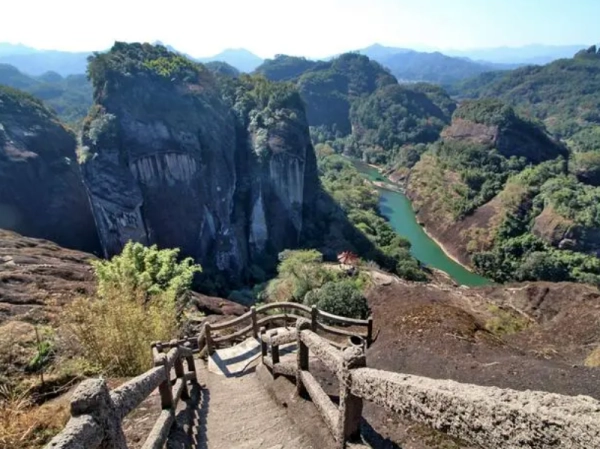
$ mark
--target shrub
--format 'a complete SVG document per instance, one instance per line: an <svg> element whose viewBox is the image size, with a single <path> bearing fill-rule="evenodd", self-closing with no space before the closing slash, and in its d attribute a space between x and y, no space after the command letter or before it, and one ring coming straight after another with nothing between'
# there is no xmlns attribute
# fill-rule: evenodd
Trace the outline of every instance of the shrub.
<svg viewBox="0 0 600 449"><path fill-rule="evenodd" d="M150 342L158 340L168 340L177 335L177 301L187 296L194 273L201 269L190 258L177 262L178 250L158 250L156 246L148 247L130 242L125 247L121 255L115 256L112 260L93 263L98 281L98 295L92 300L82 298L73 302L65 311L66 328L80 345L85 358L102 372L123 376L136 375L151 367Z"/></svg>
<svg viewBox="0 0 600 449"><path fill-rule="evenodd" d="M201 267L194 264L193 259L187 258L178 263L179 249L167 249L159 250L156 245L146 247L140 243L129 242L125 246L121 254L108 261L93 262L98 282L98 290L100 295L104 295L107 290L112 292L116 289L135 294L144 293L148 299L152 295L165 295L170 300L181 300L189 291L194 274L201 271Z"/></svg>
<svg viewBox="0 0 600 449"><path fill-rule="evenodd" d="M304 300L305 304L310 306L315 305L320 309L333 314L353 318L366 318L369 312L367 300L353 282L346 280L347 281L329 282L325 284L320 288L312 291L307 294Z"/></svg>
<svg viewBox="0 0 600 449"><path fill-rule="evenodd" d="M80 345L85 358L102 372L118 376L133 376L143 372L152 366L150 347L152 341L169 340L177 335L176 303L165 295L154 295L151 301L146 300L146 291L139 289L126 291L116 288L104 290L103 294L93 299L80 298L67 307L65 314L66 327Z"/></svg>
<svg viewBox="0 0 600 449"><path fill-rule="evenodd" d="M307 293L312 290L321 286L334 278L334 273L322 264L323 259L323 255L319 252L315 250L286 250L279 254L278 277L270 282L266 288L266 292L269 299L276 302L293 300L301 303Z"/></svg>
<svg viewBox="0 0 600 449"><path fill-rule="evenodd" d="M517 333L527 328L531 324L529 319L519 314L515 311L504 310L494 305L489 306L489 312L493 315L485 324L486 329L492 333L499 336L509 335Z"/></svg>

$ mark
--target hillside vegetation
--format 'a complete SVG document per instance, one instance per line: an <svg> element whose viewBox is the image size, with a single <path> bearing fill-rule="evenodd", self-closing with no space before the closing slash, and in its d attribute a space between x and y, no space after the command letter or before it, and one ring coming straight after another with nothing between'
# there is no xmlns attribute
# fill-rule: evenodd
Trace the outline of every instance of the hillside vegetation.
<svg viewBox="0 0 600 449"><path fill-rule="evenodd" d="M26 75L13 66L6 64L0 64L0 84L22 90L45 102L50 107L55 110L62 121L77 129L86 115L92 103L92 87L85 75L69 75L64 77L55 72L47 72L36 77Z"/></svg>
<svg viewBox="0 0 600 449"><path fill-rule="evenodd" d="M494 97L514 106L527 115L543 121L551 133L561 138L568 139L576 150L598 148L598 132L597 128L600 124L600 54L594 46L587 50L583 50L570 59L561 59L542 66L529 66L506 72L487 73L454 85L450 91L461 98L477 98Z"/></svg>
<svg viewBox="0 0 600 449"><path fill-rule="evenodd" d="M280 55L263 63L256 72L274 81L290 81L295 83L304 102L313 141L319 143L329 142L337 152L354 156L375 163L385 164L400 155L415 159L411 154L407 155L404 148L436 141L444 125L448 124L456 104L443 89L432 84L422 83L400 85L390 71L366 56L355 53L346 53L326 62L307 60L303 58Z"/></svg>
<svg viewBox="0 0 600 449"><path fill-rule="evenodd" d="M315 63L298 58L280 57L265 64L264 75L289 79L295 82L307 107L313 141L326 144L334 152L352 156L387 167L396 179L407 181L407 191L421 220L460 260L496 281L525 280L571 280L596 283L600 279L596 255L600 250L600 223L595 204L600 182L600 54L595 46L578 53L574 58L559 60L545 66L531 66L509 71L486 72L466 81L455 82L448 91L460 98L460 108L442 87L424 83L400 85L385 68L363 56L347 54L325 63ZM408 51L391 52L375 48L374 58L413 58Z"/></svg>
<svg viewBox="0 0 600 449"><path fill-rule="evenodd" d="M586 159L574 158L580 163L570 164L573 156L564 145L549 135L542 124L523 117L510 106L492 99L463 102L453 115L452 124L443 131L441 140L429 146L411 171L407 187L422 220L460 253L465 262L471 262L478 272L499 282L536 280L600 282L600 261L597 257L600 219L595 202L599 192L597 187L585 183L585 176L594 178L593 169L586 171L582 166ZM397 161L397 169L401 169L402 161ZM594 165L592 157L588 164Z"/></svg>

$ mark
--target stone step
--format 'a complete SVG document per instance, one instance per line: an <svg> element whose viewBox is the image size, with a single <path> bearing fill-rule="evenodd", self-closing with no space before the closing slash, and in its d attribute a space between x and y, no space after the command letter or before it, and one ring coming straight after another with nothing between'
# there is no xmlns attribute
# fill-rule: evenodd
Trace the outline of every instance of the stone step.
<svg viewBox="0 0 600 449"><path fill-rule="evenodd" d="M208 449L315 449L309 441L290 421L284 409L275 403L266 392L254 373L248 373L240 377L227 377L210 372L203 361L197 361L197 368L200 381L205 387L205 394L208 401L206 409L194 419L192 432L195 441L202 441L206 443L196 446Z"/></svg>

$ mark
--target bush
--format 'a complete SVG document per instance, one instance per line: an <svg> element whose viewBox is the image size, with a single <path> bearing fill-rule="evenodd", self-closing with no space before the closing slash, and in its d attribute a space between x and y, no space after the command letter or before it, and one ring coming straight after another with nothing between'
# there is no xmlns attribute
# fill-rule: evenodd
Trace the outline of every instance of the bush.
<svg viewBox="0 0 600 449"><path fill-rule="evenodd" d="M99 295L103 295L107 290L112 293L115 289L124 291L128 294L135 293L144 293L147 299L154 295L166 295L167 299L174 301L183 299L189 291L194 274L201 271L201 267L194 264L193 259L187 258L178 263L179 249L167 249L159 250L156 245L146 247L140 243L128 242L121 253L109 261L92 262L97 275Z"/></svg>
<svg viewBox="0 0 600 449"><path fill-rule="evenodd" d="M67 307L65 314L66 328L80 345L85 359L94 365L96 369L104 373L119 376L132 376L140 374L152 366L150 347L151 342L169 340L175 337L177 332L176 303L164 295L154 295L151 301L146 300L146 291L139 289L128 291L116 288L105 289L103 293L92 300L80 298Z"/></svg>
<svg viewBox="0 0 600 449"><path fill-rule="evenodd" d="M338 315L353 318L366 318L369 312L367 301L365 297L352 281L340 281L338 282L329 282L325 284L319 289L313 290L306 295L304 302L307 305L311 306L315 305L320 309L327 312Z"/></svg>
<svg viewBox="0 0 600 449"><path fill-rule="evenodd" d="M495 305L489 306L489 312L493 315L490 319L486 321L485 326L487 330L496 335L500 336L511 335L519 332L527 328L531 324L529 319L521 315L515 311L513 311L502 309Z"/></svg>
<svg viewBox="0 0 600 449"><path fill-rule="evenodd" d="M125 247L121 255L115 256L112 260L93 263L98 281L98 295L92 300L82 298L73 302L65 311L66 328L80 345L85 358L102 372L122 376L136 375L151 367L152 361L149 346L152 341L172 339L177 334L177 301L187 296L194 273L201 269L190 258L177 262L178 250L158 250L156 246L148 247L130 242Z"/></svg>
<svg viewBox="0 0 600 449"><path fill-rule="evenodd" d="M270 281L266 288L266 292L268 299L275 302L288 301L292 301L301 302L307 293L312 290L321 286L334 278L334 273L323 265L323 255L319 252L315 250L285 250L279 254L278 276L275 280Z"/></svg>

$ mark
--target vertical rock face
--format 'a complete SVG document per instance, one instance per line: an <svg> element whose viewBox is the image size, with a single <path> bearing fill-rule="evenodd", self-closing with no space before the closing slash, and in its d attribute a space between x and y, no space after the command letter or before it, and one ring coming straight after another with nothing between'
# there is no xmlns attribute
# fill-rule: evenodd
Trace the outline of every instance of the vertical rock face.
<svg viewBox="0 0 600 449"><path fill-rule="evenodd" d="M129 239L163 247L176 247L206 266L237 274L252 263L272 256L282 249L298 245L303 222L317 189L316 166L312 161L314 157L302 106L296 93L260 80L216 79L208 70L158 46L117 43L109 53L96 56L90 63L90 72L95 92L95 103L84 125L83 140L85 161L82 167L103 249L107 256L117 253ZM306 179L315 184L308 189Z"/></svg>
<svg viewBox="0 0 600 449"><path fill-rule="evenodd" d="M0 86L0 228L10 229L29 236L52 240L64 246L91 251L98 250L98 239L87 195L82 180L75 152L76 144L75 136L61 125L55 115L43 106L41 102L21 92Z"/></svg>

